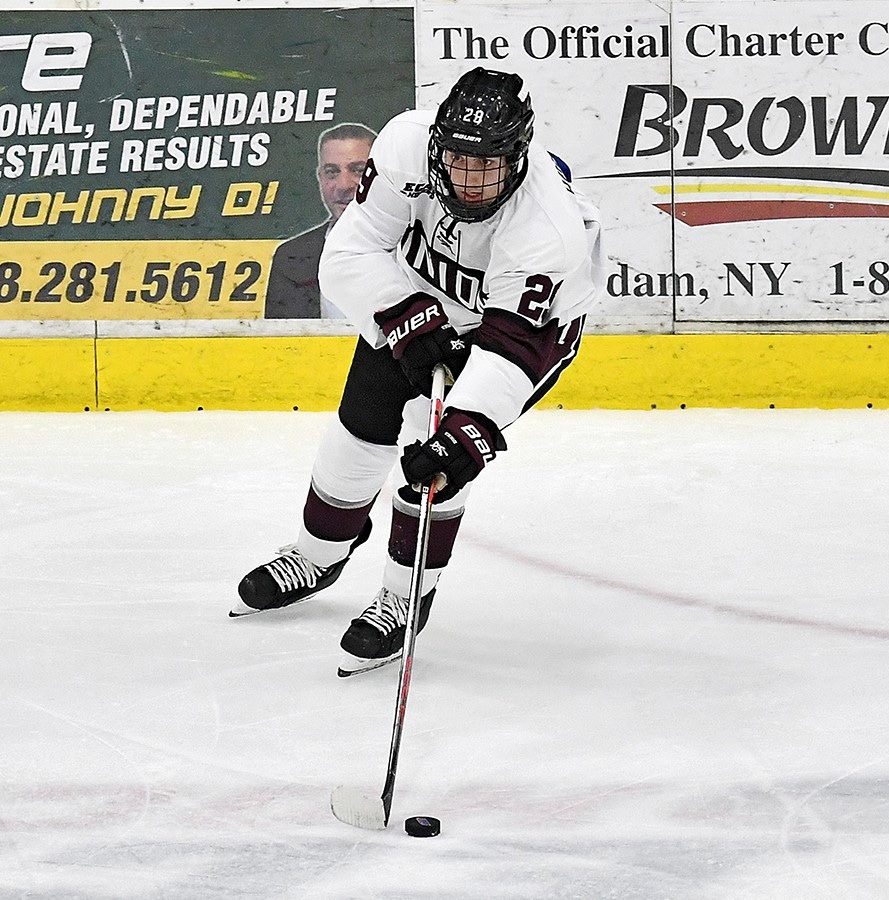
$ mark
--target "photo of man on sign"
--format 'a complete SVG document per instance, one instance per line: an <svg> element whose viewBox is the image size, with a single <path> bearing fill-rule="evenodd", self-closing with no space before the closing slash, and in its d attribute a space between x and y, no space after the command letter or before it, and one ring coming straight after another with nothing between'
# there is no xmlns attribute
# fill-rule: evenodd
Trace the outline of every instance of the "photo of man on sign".
<svg viewBox="0 0 889 900"><path fill-rule="evenodd" d="M342 318L342 313L321 295L318 283L318 262L327 233L354 197L376 133L364 125L356 123L343 123L325 131L319 137L317 175L320 195L330 216L323 222L281 244L275 252L270 273L265 309L265 318Z"/></svg>

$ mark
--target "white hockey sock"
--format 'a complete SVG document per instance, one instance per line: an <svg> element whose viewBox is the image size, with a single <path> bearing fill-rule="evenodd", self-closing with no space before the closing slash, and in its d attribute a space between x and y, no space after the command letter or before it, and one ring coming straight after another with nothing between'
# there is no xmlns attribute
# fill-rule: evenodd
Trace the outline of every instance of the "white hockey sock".
<svg viewBox="0 0 889 900"><path fill-rule="evenodd" d="M382 586L402 597L409 597L412 571L412 567L401 565L388 557L385 567ZM437 585L438 580L444 568L434 569L427 568L424 572L422 594L424 596Z"/></svg>

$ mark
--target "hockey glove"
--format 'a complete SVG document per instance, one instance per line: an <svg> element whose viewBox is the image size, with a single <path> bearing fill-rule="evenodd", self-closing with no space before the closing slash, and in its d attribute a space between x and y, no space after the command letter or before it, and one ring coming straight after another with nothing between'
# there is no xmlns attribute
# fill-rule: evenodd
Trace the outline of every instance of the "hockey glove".
<svg viewBox="0 0 889 900"><path fill-rule="evenodd" d="M432 370L435 365L441 363L447 368L451 381L455 380L466 364L470 350L469 341L458 335L450 324L438 300L425 293L419 292L412 295L394 307L376 313L374 317L385 336L394 358L400 363L407 379L419 392L427 396L431 396Z"/></svg>
<svg viewBox="0 0 889 900"><path fill-rule="evenodd" d="M498 427L487 417L479 413L450 409L445 414L438 429L432 437L424 443L417 442L405 448L401 461L401 466L408 483L431 485L436 474L441 473L446 477L446 485L436 492L434 500L441 501L451 499L469 482L477 477L486 464L495 458L496 452L506 450L506 443Z"/></svg>

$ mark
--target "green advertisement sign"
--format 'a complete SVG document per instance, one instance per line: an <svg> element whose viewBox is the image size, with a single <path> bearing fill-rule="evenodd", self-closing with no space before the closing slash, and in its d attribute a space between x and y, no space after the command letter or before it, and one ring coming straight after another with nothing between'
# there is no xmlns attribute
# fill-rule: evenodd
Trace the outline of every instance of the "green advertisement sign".
<svg viewBox="0 0 889 900"><path fill-rule="evenodd" d="M208 10L32 11L0 15L0 319L114 319L306 317L328 314L317 295L316 265L325 232L349 202L375 132L394 114L414 105L413 13L411 9L228 9Z"/></svg>

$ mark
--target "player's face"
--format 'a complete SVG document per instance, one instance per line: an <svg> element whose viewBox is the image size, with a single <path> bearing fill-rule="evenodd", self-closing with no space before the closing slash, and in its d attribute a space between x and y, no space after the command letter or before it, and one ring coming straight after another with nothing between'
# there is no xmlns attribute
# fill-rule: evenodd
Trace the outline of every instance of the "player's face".
<svg viewBox="0 0 889 900"><path fill-rule="evenodd" d="M359 139L331 139L324 142L320 152L318 178L322 199L334 220L338 219L354 197L370 151L370 143Z"/></svg>
<svg viewBox="0 0 889 900"><path fill-rule="evenodd" d="M508 173L508 168L504 156L492 157L477 157L463 155L445 148L443 155L443 162L458 200L468 205L483 205L497 198L503 189Z"/></svg>

